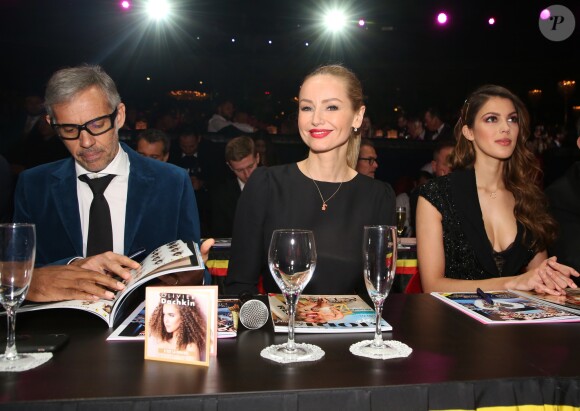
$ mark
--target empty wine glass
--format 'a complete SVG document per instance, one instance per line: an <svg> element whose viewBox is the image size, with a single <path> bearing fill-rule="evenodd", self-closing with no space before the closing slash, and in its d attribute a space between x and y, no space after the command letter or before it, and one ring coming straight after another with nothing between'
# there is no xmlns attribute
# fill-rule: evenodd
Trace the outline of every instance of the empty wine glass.
<svg viewBox="0 0 580 411"><path fill-rule="evenodd" d="M296 306L301 293L310 280L314 272L316 264L316 250L313 232L308 230L288 229L274 230L271 240L268 255L268 262L271 273L285 298L288 315L288 339L285 344L273 345L263 350L262 355L271 359L282 362L311 361L319 358L324 354L320 348L309 344L296 344L294 338L294 327Z"/></svg>
<svg viewBox="0 0 580 411"><path fill-rule="evenodd" d="M378 226L364 226L363 255L364 266L363 273L366 287L370 297L374 304L376 313L376 327L374 340L366 341L366 344L358 343L354 353L373 358L381 359L398 352L383 341L381 327L382 309L384 301L388 295L395 276L397 256L397 227L380 225Z"/></svg>
<svg viewBox="0 0 580 411"><path fill-rule="evenodd" d="M18 354L15 342L15 329L16 311L26 297L30 283L34 265L36 247L35 236L35 226L31 224L0 224L0 302L6 310L8 324L6 352L0 358L4 370L17 369L32 359L29 355Z"/></svg>

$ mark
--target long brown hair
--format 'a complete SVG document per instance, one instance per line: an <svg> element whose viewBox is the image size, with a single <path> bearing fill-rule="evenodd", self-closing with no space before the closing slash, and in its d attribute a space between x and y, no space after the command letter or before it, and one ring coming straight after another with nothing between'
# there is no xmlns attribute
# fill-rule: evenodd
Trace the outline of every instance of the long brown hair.
<svg viewBox="0 0 580 411"><path fill-rule="evenodd" d="M203 314L197 304L192 306L181 305L177 305L181 318L180 330L177 335L177 350L185 350L189 344L196 344L201 354L205 351L206 337L206 322ZM173 334L166 331L163 320L163 309L164 303L160 302L152 314L150 320L151 334L163 341L168 341L172 339ZM188 295L180 294L169 294L168 300L173 296L184 296L189 297Z"/></svg>
<svg viewBox="0 0 580 411"><path fill-rule="evenodd" d="M463 136L462 129L464 125L471 129L474 125L477 114L484 104L492 97L498 97L511 100L517 112L519 132L514 151L511 157L504 162L503 178L506 189L512 193L515 199L514 213L516 220L524 226L524 242L529 243L536 252L545 250L550 243L555 240L557 229L557 224L548 211L547 200L544 194L536 184L540 179L542 172L534 155L526 146L526 142L530 135L529 114L523 102L514 94L506 88L495 85L484 85L476 90L468 97L463 106L460 117L454 129L456 143L452 158L452 166L453 170L460 169L473 168L475 161L476 153L472 142Z"/></svg>
<svg viewBox="0 0 580 411"><path fill-rule="evenodd" d="M319 75L331 75L340 78L345 81L348 96L352 106L353 111L357 112L364 104L364 97L361 82L353 72L344 66L338 65L326 65L317 68L305 77L303 83L310 78ZM360 146L361 134L361 130L359 127L356 131L352 129L349 137L347 149L347 162L348 166L354 169L357 163Z"/></svg>

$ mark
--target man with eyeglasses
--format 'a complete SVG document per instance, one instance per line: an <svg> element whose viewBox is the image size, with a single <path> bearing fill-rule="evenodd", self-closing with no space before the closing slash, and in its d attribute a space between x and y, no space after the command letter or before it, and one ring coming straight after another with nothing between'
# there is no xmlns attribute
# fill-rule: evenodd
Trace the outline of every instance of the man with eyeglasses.
<svg viewBox="0 0 580 411"><path fill-rule="evenodd" d="M368 176L375 179L375 172L378 167L377 154L373 144L371 140L367 139L362 139L360 146L359 155L356 167L356 171L361 174Z"/></svg>
<svg viewBox="0 0 580 411"><path fill-rule="evenodd" d="M356 167L356 171L361 174L365 175L374 179L375 177L375 172L378 167L378 157L372 140L365 138L361 139L358 159ZM387 182L383 181L389 200L392 200L393 204L395 203L395 193L391 185Z"/></svg>
<svg viewBox="0 0 580 411"><path fill-rule="evenodd" d="M112 299L115 291L125 287L115 276L125 280L130 278L129 269L138 268L139 264L125 256L145 247L145 255L161 245L177 239L200 242L199 220L195 198L187 173L178 167L143 157L119 141L118 131L125 122L125 107L110 76L97 66L82 65L57 71L48 82L45 99L47 119L73 157L26 170L20 175L16 190L14 222L33 222L36 226L37 241L36 264L44 268L36 269L27 298L34 301L50 301L74 299L95 300L101 298ZM209 250L209 243L204 249L205 255Z"/></svg>
<svg viewBox="0 0 580 411"><path fill-rule="evenodd" d="M232 229L238 200L245 185L253 172L258 166L260 159L259 153L257 153L253 139L247 136L242 136L231 139L227 144L225 150L225 157L226 163L236 178L231 178L214 187L211 192L212 205L211 209L212 215L212 223L211 232L214 237L232 237Z"/></svg>

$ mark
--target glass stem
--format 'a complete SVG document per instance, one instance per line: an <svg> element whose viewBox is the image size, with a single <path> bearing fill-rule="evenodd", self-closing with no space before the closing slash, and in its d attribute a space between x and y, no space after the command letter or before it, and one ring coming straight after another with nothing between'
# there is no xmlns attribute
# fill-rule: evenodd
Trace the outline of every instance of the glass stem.
<svg viewBox="0 0 580 411"><path fill-rule="evenodd" d="M375 347L379 347L383 345L382 332L381 328L382 312L382 307L383 305L382 300L380 303L376 302L375 301L376 322L375 335L373 344Z"/></svg>
<svg viewBox="0 0 580 411"><path fill-rule="evenodd" d="M296 351L294 335L295 320L296 306L298 300L299 294L290 294L286 296L288 308L288 340L286 346L286 352L292 352Z"/></svg>
<svg viewBox="0 0 580 411"><path fill-rule="evenodd" d="M16 313L12 307L8 307L6 310L8 327L7 330L7 343L5 353L5 360L15 360L18 356L16 348L15 339L15 329Z"/></svg>

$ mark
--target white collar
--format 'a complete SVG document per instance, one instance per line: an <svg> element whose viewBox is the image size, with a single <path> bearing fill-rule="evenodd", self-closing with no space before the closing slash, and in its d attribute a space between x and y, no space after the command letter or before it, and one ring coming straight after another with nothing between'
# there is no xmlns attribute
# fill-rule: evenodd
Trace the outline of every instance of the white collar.
<svg viewBox="0 0 580 411"><path fill-rule="evenodd" d="M119 145L118 152L114 158L108 166L104 169L96 173L91 172L87 170L75 161L75 168L77 177L85 174L89 175L89 178L95 178L110 174L129 176L129 161L127 153L123 150L120 144Z"/></svg>

